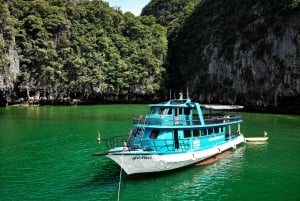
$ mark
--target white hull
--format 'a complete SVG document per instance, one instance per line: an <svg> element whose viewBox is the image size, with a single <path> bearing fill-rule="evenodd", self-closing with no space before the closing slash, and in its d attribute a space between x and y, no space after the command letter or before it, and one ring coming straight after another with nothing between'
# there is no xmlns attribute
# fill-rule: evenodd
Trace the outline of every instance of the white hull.
<svg viewBox="0 0 300 201"><path fill-rule="evenodd" d="M121 166L124 171L129 175L134 174L146 173L159 172L171 170L187 166L201 161L211 157L222 152L231 148L235 148L239 144L243 143L246 139L241 135L236 138L232 140L228 141L223 144L214 146L214 147L208 149L197 151L192 151L183 153L181 152L169 154L160 154L155 152L137 151L131 151L125 150L121 152L113 153L109 153L107 156Z"/></svg>

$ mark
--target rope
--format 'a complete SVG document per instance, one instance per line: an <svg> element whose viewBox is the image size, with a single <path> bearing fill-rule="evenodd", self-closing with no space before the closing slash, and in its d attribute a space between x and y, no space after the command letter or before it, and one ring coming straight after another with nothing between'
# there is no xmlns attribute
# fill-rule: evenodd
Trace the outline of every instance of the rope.
<svg viewBox="0 0 300 201"><path fill-rule="evenodd" d="M122 166L120 169L119 180L118 193L118 197L117 201L121 200L120 199L120 195L121 185L122 171ZM124 156L122 152L122 162L123 164Z"/></svg>
<svg viewBox="0 0 300 201"><path fill-rule="evenodd" d="M117 200L119 201L120 199L120 192L121 184L122 170L122 166L120 170L119 181L118 194L118 199Z"/></svg>

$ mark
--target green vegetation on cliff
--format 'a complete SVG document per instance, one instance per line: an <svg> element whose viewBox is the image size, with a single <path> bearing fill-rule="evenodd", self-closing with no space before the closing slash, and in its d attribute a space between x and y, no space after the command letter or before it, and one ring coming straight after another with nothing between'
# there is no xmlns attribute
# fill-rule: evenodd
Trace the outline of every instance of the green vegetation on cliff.
<svg viewBox="0 0 300 201"><path fill-rule="evenodd" d="M0 24L0 74L4 74L11 66L16 64L9 55L9 51L15 49L18 55L19 69L14 91L17 97L27 97L37 95L46 99L69 98L87 99L91 96L116 96L124 94L129 96L151 94L160 89L163 83L164 71L163 64L167 51L166 29L155 22L155 18L150 16L136 17L130 13L123 13L118 10L110 8L107 3L100 1L79 0L81 1L67 0L12 0L8 1L0 0L1 9ZM5 77L3 83L10 82Z"/></svg>
<svg viewBox="0 0 300 201"><path fill-rule="evenodd" d="M168 27L169 32L175 31L178 28L183 24L185 19L193 13L195 8L201 1L202 0L172 0L168 1L162 0L152 0L149 4L144 7L141 14L142 16L147 15L152 15L156 18L158 23L166 27Z"/></svg>

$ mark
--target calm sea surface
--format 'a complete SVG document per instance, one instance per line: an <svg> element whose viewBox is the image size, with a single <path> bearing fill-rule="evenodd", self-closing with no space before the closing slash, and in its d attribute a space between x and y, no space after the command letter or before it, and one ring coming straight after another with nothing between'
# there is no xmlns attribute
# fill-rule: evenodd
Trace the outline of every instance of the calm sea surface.
<svg viewBox="0 0 300 201"><path fill-rule="evenodd" d="M95 157L90 154L104 149L104 145L98 145L96 141L98 130L103 138L121 134L127 134L130 127L132 114L145 114L148 109L146 105L100 105L98 106L14 107L0 108L0 200L95 200L100 201L109 200L117 200L119 191L119 199L125 201L158 201L162 200L195 201L201 200L208 201L234 201L283 200L300 201L300 116L243 113L242 131L246 137L262 136L265 129L268 133L270 138L266 144L245 144L236 148L231 153L215 163L204 166L196 166L148 177L132 179L122 172L121 182L119 190L120 168L106 157Z"/></svg>

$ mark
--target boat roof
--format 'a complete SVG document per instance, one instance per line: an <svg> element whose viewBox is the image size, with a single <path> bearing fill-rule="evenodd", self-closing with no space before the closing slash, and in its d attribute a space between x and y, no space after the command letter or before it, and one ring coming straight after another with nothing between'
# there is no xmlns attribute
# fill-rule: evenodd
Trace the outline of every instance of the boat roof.
<svg viewBox="0 0 300 201"><path fill-rule="evenodd" d="M232 110L243 109L244 107L245 106L235 105L223 105L207 104L201 104L201 107L204 109L222 110Z"/></svg>
<svg viewBox="0 0 300 201"><path fill-rule="evenodd" d="M155 104L151 104L148 106L153 107L194 107L194 103L189 99L172 99L168 101Z"/></svg>
<svg viewBox="0 0 300 201"><path fill-rule="evenodd" d="M168 101L155 104L151 104L148 106L153 107L195 107L195 102L191 102L191 100L189 99L172 99ZM202 104L200 105L202 109L220 110L232 110L243 109L244 107L245 106L235 105L226 105L208 104Z"/></svg>

